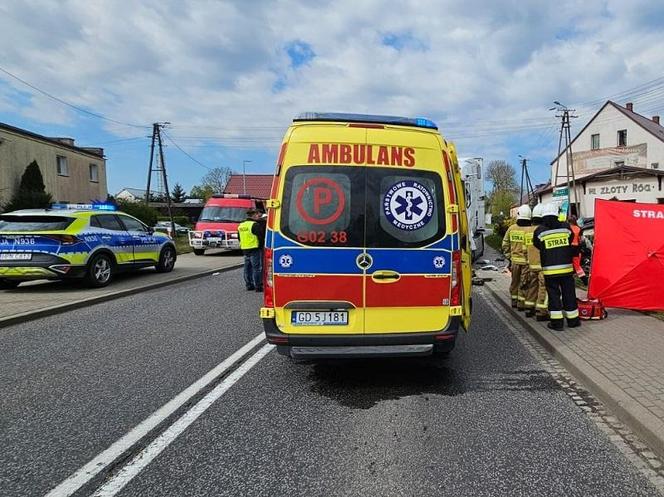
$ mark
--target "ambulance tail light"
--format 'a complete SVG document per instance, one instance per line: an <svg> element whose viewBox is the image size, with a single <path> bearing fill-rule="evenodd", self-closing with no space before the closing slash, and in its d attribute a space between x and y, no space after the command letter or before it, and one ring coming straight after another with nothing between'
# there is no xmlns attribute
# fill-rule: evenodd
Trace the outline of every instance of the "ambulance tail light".
<svg viewBox="0 0 664 497"><path fill-rule="evenodd" d="M461 251L457 250L452 252L451 281L450 306L460 306L461 304L462 269L461 264Z"/></svg>
<svg viewBox="0 0 664 497"><path fill-rule="evenodd" d="M264 269L263 273L264 281L264 306L268 308L274 308L273 287L273 269L272 265L273 261L273 253L272 249L266 247L264 250L264 261L263 259Z"/></svg>

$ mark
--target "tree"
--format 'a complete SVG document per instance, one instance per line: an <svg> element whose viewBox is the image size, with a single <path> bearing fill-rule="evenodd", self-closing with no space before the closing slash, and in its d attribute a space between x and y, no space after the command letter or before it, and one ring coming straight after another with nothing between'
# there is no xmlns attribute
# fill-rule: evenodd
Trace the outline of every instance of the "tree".
<svg viewBox="0 0 664 497"><path fill-rule="evenodd" d="M210 187L215 194L219 194L223 193L230 177L233 172L229 167L218 167L210 170L202 179L202 185Z"/></svg>
<svg viewBox="0 0 664 497"><path fill-rule="evenodd" d="M176 203L180 203L184 201L186 197L186 193L181 184L177 183L176 183L173 188L171 193L171 197L172 201Z"/></svg>
<svg viewBox="0 0 664 497"><path fill-rule="evenodd" d="M37 162L34 159L26 168L21 178L19 187L12 197L9 203L4 206L5 211L11 211L30 208L48 208L52 202L52 195L46 192L42 174Z"/></svg>
<svg viewBox="0 0 664 497"><path fill-rule="evenodd" d="M496 160L489 163L487 171L487 177L493 186L489 198L489 202L491 209L492 217L501 216L509 216L510 209L513 204L517 202L518 192L516 177L516 173L512 165L502 160Z"/></svg>
<svg viewBox="0 0 664 497"><path fill-rule="evenodd" d="M142 202L134 202L120 199L116 201L119 210L135 217L149 226L154 226L157 222L159 214L158 210L149 206Z"/></svg>
<svg viewBox="0 0 664 497"><path fill-rule="evenodd" d="M205 185L197 185L192 188L189 197L192 198L202 199L206 201L215 193L211 186Z"/></svg>

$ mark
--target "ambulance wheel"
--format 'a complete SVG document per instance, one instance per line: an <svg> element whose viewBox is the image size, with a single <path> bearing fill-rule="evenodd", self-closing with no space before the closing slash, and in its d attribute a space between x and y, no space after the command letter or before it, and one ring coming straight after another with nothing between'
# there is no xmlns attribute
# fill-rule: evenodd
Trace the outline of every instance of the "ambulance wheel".
<svg viewBox="0 0 664 497"><path fill-rule="evenodd" d="M203 256L205 252L205 249L193 249L194 254L197 256Z"/></svg>
<svg viewBox="0 0 664 497"><path fill-rule="evenodd" d="M0 289L8 290L17 288L21 282L20 280L14 280L0 279Z"/></svg>
<svg viewBox="0 0 664 497"><path fill-rule="evenodd" d="M95 288L103 287L108 285L112 279L114 271L114 262L109 255L102 253L93 256L88 266L88 269L86 275L86 280L89 286Z"/></svg>
<svg viewBox="0 0 664 497"><path fill-rule="evenodd" d="M156 266L156 271L160 273L164 273L171 272L174 267L176 259L176 253L175 249L171 246L167 246L162 249L160 255L159 260Z"/></svg>

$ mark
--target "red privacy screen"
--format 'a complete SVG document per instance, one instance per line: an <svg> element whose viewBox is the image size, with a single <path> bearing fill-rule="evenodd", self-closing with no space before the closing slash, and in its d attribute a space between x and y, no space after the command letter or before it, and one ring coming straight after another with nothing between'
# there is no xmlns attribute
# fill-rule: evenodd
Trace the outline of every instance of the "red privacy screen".
<svg viewBox="0 0 664 497"><path fill-rule="evenodd" d="M664 205L622 202L603 200L595 200L595 236L590 281L589 296L601 299L606 306L642 310L664 310Z"/></svg>

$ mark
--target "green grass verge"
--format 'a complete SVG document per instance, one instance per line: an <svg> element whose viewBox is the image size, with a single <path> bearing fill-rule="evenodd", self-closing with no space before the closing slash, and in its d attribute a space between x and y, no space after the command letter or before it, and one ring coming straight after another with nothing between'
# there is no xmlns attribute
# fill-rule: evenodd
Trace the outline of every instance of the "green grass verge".
<svg viewBox="0 0 664 497"><path fill-rule="evenodd" d="M491 247L499 252L501 252L502 248L502 238L498 235L494 233L490 234L485 237L485 242Z"/></svg>
<svg viewBox="0 0 664 497"><path fill-rule="evenodd" d="M184 236L180 235L174 239L176 247L177 254L184 254L189 253L193 251L192 247L189 244L188 236L184 235Z"/></svg>

